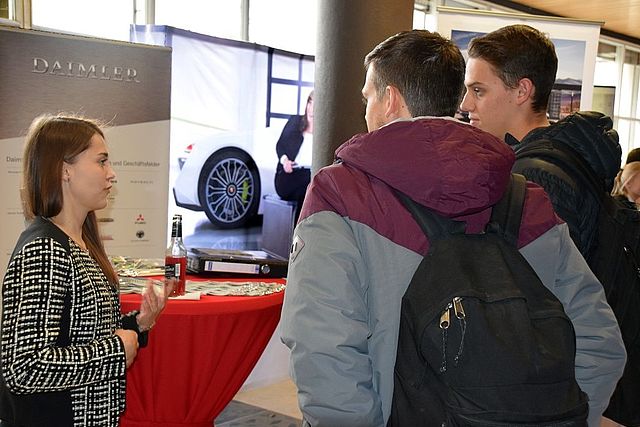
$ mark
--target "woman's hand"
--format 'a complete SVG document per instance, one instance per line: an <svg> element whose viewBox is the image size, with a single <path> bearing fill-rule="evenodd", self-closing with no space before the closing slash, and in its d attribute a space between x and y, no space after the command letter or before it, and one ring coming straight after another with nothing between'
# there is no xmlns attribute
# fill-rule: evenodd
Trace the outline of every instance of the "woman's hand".
<svg viewBox="0 0 640 427"><path fill-rule="evenodd" d="M172 291L175 285L175 279L165 279L163 291L156 292L155 287L151 281L148 282L144 291L139 313L136 317L136 321L140 332L149 331L153 326L157 318L164 308L168 298Z"/></svg>
<svg viewBox="0 0 640 427"><path fill-rule="evenodd" d="M286 159L283 164L283 168L286 173L292 173L295 166L297 165L296 162Z"/></svg>
<svg viewBox="0 0 640 427"><path fill-rule="evenodd" d="M283 170L287 173L292 173L295 166L297 166L296 162L289 159L287 155L285 154L281 157L280 162L283 166Z"/></svg>
<svg viewBox="0 0 640 427"><path fill-rule="evenodd" d="M135 359L137 354L138 346L138 339L137 334L134 330L117 329L114 334L119 337L123 343L125 351L126 363L126 368L129 368Z"/></svg>

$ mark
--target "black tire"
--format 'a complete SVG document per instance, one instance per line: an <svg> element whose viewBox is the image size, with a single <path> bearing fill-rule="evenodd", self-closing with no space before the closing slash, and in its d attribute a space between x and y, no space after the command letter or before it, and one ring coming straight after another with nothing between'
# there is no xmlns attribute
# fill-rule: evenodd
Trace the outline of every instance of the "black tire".
<svg viewBox="0 0 640 427"><path fill-rule="evenodd" d="M216 152L205 162L200 175L198 189L200 204L211 223L215 226L222 229L229 229L241 227L249 220L256 215L259 204L261 189L260 176L256 165L250 155L240 149L228 148Z"/></svg>

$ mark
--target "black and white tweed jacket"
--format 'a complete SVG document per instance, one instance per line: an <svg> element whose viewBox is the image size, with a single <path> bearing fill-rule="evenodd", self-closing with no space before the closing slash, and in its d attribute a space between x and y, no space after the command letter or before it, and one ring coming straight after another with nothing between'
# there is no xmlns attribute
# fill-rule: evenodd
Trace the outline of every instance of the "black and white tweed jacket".
<svg viewBox="0 0 640 427"><path fill-rule="evenodd" d="M118 291L110 284L93 258L53 224L42 218L36 218L22 234L13 253L3 282L2 303L0 405L0 419L16 425L35 426L116 426L125 403L125 355L123 343L113 332L122 326Z"/></svg>

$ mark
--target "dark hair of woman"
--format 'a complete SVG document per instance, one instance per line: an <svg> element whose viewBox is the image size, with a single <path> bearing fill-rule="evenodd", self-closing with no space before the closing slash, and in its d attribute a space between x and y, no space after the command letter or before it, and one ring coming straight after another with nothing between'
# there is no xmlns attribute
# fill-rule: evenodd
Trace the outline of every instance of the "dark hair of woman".
<svg viewBox="0 0 640 427"><path fill-rule="evenodd" d="M89 148L93 136L97 134L104 138L104 134L99 124L95 121L69 115L42 115L33 122L27 134L23 158L23 184L21 192L25 219L30 220L37 216L48 218L55 216L62 210L63 202L62 181L63 162L73 164L79 154ZM99 265L110 283L117 287L118 283L117 275L108 259L99 231L95 211L90 211L82 225L82 237L90 254Z"/></svg>

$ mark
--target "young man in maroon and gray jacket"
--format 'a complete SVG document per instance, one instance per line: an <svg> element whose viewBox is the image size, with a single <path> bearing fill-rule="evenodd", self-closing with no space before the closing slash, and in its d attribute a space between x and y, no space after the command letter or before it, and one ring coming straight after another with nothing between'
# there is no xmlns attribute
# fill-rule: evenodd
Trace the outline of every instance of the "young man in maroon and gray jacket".
<svg viewBox="0 0 640 427"><path fill-rule="evenodd" d="M468 222L467 232L481 232L489 218L492 206L500 199L509 180L514 154L508 145L488 133L453 119L463 90L465 62L456 45L434 33L416 30L397 34L381 43L365 59L367 74L362 93L367 106L365 117L369 133L354 136L335 151L338 162L319 171L311 181L295 233L281 325L282 340L291 350L291 367L305 426L385 426L389 417L393 392L393 376L398 336L401 298L430 243L394 193L396 189L442 215ZM559 298L573 323L577 338L576 379L590 401L590 427L596 427L624 366L626 356L616 319L607 303L601 286L570 239L566 225L556 216L545 192L537 185L528 182L518 247L546 286Z"/></svg>

